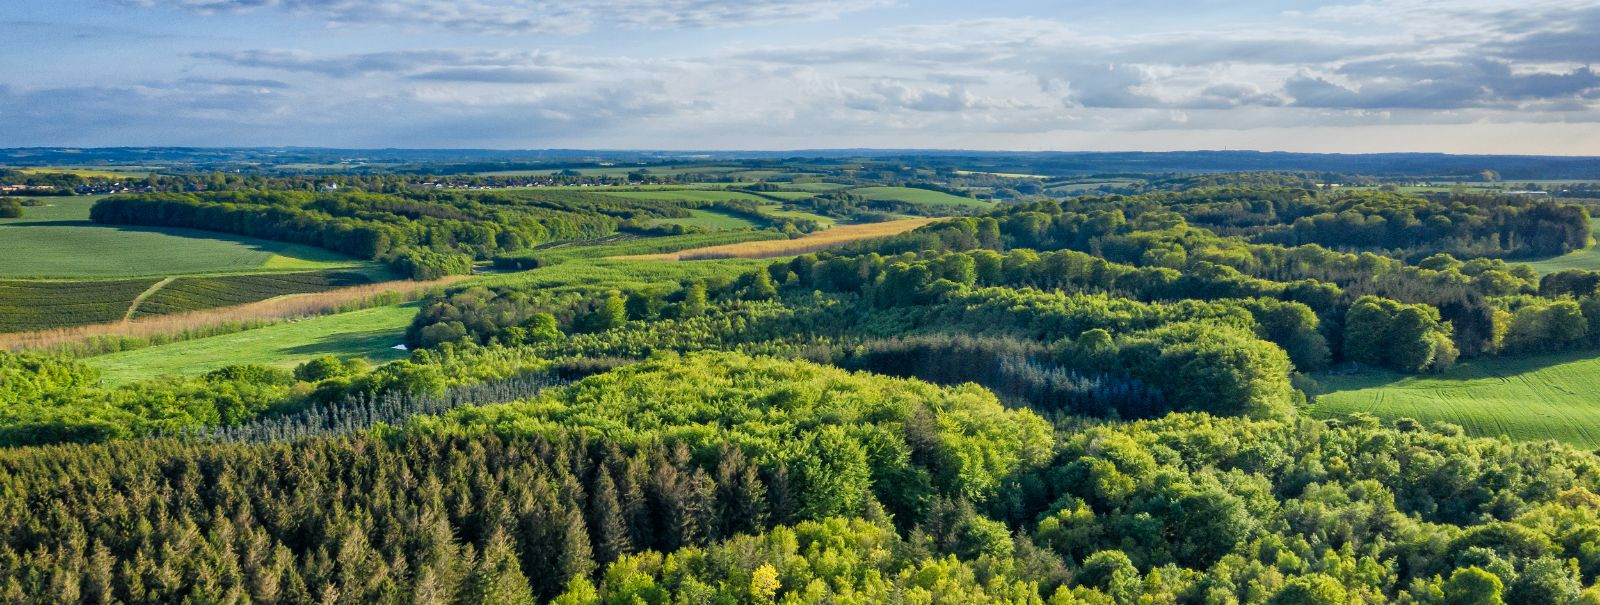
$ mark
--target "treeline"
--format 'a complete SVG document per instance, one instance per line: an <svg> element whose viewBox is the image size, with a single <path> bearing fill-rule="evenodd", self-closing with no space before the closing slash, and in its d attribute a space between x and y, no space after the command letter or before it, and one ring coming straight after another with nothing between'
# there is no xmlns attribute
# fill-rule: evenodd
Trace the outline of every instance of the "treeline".
<svg viewBox="0 0 1600 605"><path fill-rule="evenodd" d="M596 237L614 231L619 223L614 217L580 211L545 210L536 202L432 196L425 200L375 194L327 194L323 193L258 192L116 196L96 202L90 217L98 223L154 225L203 229L317 246L362 258L385 261L401 273L420 279L469 271L472 259L485 259L502 250L518 250L552 239Z"/></svg>

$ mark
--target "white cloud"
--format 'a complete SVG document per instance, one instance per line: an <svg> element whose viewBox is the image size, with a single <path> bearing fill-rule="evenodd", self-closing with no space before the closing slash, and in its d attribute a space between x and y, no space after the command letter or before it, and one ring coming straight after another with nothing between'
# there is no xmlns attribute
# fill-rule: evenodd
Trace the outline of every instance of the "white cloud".
<svg viewBox="0 0 1600 605"><path fill-rule="evenodd" d="M581 33L606 23L634 29L704 29L833 19L846 14L886 6L889 0L110 0L120 4L147 8L162 7L174 8L204 15L269 10L321 19L334 24L379 24L497 34L555 33Z"/></svg>

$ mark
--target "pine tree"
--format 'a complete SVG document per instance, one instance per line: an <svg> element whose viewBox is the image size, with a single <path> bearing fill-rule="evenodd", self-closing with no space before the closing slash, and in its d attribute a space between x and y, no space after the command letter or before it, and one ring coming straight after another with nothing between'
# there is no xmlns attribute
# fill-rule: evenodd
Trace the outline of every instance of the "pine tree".
<svg viewBox="0 0 1600 605"><path fill-rule="evenodd" d="M460 602L487 605L530 605L536 602L527 579L523 574L510 538L502 531L496 530L485 545L482 556L467 579L460 595Z"/></svg>
<svg viewBox="0 0 1600 605"><path fill-rule="evenodd" d="M589 513L590 523L594 530L596 561L603 565L614 561L620 556L633 551L617 490L609 469L602 466L597 474L594 490L589 502Z"/></svg>

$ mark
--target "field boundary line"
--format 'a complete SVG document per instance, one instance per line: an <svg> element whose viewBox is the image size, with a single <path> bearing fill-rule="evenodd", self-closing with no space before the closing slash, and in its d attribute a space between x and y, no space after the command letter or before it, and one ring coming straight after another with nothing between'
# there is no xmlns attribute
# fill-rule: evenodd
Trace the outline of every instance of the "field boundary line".
<svg viewBox="0 0 1600 605"><path fill-rule="evenodd" d="M177 276L168 276L156 282L133 299L123 318L122 322L128 322L132 320L137 310L143 301L165 286L170 284L176 280Z"/></svg>

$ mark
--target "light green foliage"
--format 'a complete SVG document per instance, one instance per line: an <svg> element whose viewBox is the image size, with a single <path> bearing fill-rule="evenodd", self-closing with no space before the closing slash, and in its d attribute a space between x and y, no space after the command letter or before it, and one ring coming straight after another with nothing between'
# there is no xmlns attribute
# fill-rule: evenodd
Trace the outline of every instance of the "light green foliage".
<svg viewBox="0 0 1600 605"><path fill-rule="evenodd" d="M446 424L514 432L578 430L619 443L637 445L660 440L685 442L696 452L708 452L731 443L767 465L796 464L791 470L802 481L805 502L820 516L857 510L863 479L869 475L881 491L889 480L908 480L924 472L934 487L975 498L989 497L1007 475L1043 461L1049 451L1048 425L1029 411L1006 411L991 394L977 387L941 388L919 381L874 377L807 363L754 358L724 353L704 353L648 361L590 378L530 402L462 410L449 415ZM878 493L880 500L916 501L916 494ZM927 472L908 466L911 457L930 460Z"/></svg>

